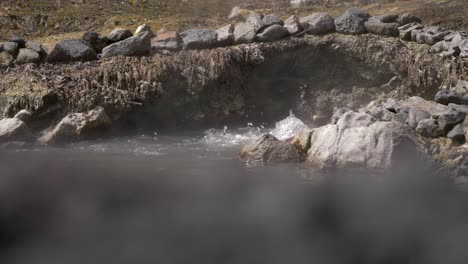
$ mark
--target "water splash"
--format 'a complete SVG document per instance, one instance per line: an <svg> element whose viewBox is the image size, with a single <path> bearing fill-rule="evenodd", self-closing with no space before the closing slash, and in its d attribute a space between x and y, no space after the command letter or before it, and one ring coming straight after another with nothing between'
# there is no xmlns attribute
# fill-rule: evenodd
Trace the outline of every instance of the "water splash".
<svg viewBox="0 0 468 264"><path fill-rule="evenodd" d="M269 133L274 136L280 140L284 140L288 139L292 137L302 130L304 129L308 129L308 126L306 125L299 119L290 111L290 115L286 118L276 123L275 127L276 128Z"/></svg>
<svg viewBox="0 0 468 264"><path fill-rule="evenodd" d="M226 127L223 129L210 129L205 131L205 135L202 140L204 144L216 146L227 147L235 146L243 144L253 140L265 132L263 128L249 126L245 128L236 129L231 131Z"/></svg>

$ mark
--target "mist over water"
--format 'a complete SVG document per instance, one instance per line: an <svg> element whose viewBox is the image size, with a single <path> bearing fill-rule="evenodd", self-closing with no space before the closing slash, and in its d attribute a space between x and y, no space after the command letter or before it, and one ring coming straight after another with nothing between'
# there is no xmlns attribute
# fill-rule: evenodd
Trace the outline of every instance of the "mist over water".
<svg viewBox="0 0 468 264"><path fill-rule="evenodd" d="M183 135L151 135L78 143L62 148L41 148L25 150L1 150L0 155L0 263L270 263L322 263L327 264L370 263L465 263L468 259L468 206L466 195L456 189L444 175L436 175L430 166L413 162L410 156L405 164L382 175L360 170L327 172L323 175L316 174L302 165L281 165L251 166L238 159L238 152L241 145L265 131L252 127L239 129L211 130Z"/></svg>

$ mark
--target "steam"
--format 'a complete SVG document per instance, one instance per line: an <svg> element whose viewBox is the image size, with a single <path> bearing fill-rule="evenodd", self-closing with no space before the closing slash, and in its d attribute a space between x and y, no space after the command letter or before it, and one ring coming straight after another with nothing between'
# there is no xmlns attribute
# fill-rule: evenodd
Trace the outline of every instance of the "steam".
<svg viewBox="0 0 468 264"><path fill-rule="evenodd" d="M415 164L409 158L406 165L392 170L387 174L356 170L331 172L324 176L321 183L312 183L300 176L309 170L285 165L267 167L245 168L235 159L203 164L190 163L183 159L173 161L165 160L166 168L153 157L104 155L80 153L66 154L58 150L45 153L0 153L1 178L0 187L0 263L249 263L322 263L326 264L357 263L465 263L468 258L468 206L465 194L461 193L442 175L433 175L433 170L425 164Z"/></svg>

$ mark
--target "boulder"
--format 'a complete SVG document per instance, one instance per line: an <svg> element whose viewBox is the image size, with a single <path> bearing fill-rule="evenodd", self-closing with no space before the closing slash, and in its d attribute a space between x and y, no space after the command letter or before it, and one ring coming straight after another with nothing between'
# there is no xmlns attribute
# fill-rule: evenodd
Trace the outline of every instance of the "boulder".
<svg viewBox="0 0 468 264"><path fill-rule="evenodd" d="M47 56L47 62L55 63L56 62L63 62L82 61L86 61L95 60L97 57L95 50L88 45L82 40L65 40L56 44L50 51Z"/></svg>
<svg viewBox="0 0 468 264"><path fill-rule="evenodd" d="M287 29L281 25L275 24L265 29L260 33L257 36L257 40L261 42L269 42L279 40L289 36L289 33Z"/></svg>
<svg viewBox="0 0 468 264"><path fill-rule="evenodd" d="M458 124L463 122L466 116L466 113L452 109L448 109L450 110L442 114L440 114L437 120L440 128L445 132L443 133L448 133L454 127Z"/></svg>
<svg viewBox="0 0 468 264"><path fill-rule="evenodd" d="M395 113L392 112L388 110L383 106L381 105L376 105L378 106L374 106L367 110L366 113L367 113L376 119L380 121L389 121L394 120Z"/></svg>
<svg viewBox="0 0 468 264"><path fill-rule="evenodd" d="M420 24L416 23L410 23L412 24L407 24L398 28L400 37L402 39L408 41L412 40L412 32L415 30L421 30L424 26Z"/></svg>
<svg viewBox="0 0 468 264"><path fill-rule="evenodd" d="M460 80L458 80L456 86L452 89L458 94L464 94L468 93L468 81Z"/></svg>
<svg viewBox="0 0 468 264"><path fill-rule="evenodd" d="M313 133L313 129L309 129L307 128L308 129L303 129L296 134L291 140L290 144L291 144L297 148L303 153L307 153L310 147L310 140Z"/></svg>
<svg viewBox="0 0 468 264"><path fill-rule="evenodd" d="M432 52L430 53L440 53L446 51L448 51L449 47L449 43L445 41L439 41L431 47L430 51Z"/></svg>
<svg viewBox="0 0 468 264"><path fill-rule="evenodd" d="M426 41L428 34L425 32L421 31L417 33L415 37L415 41L419 44L425 44L426 42Z"/></svg>
<svg viewBox="0 0 468 264"><path fill-rule="evenodd" d="M462 144L466 142L465 133L463 124L457 124L447 135L447 137L451 139L454 142L458 144Z"/></svg>
<svg viewBox="0 0 468 264"><path fill-rule="evenodd" d="M15 141L25 141L27 142L32 140L33 138L28 126L21 120L17 118L5 118L0 120L0 143Z"/></svg>
<svg viewBox="0 0 468 264"><path fill-rule="evenodd" d="M35 63L39 63L41 59L40 54L31 49L24 48L20 49L20 50L16 59L16 64L22 65L20 64Z"/></svg>
<svg viewBox="0 0 468 264"><path fill-rule="evenodd" d="M416 129L416 128L421 120L428 119L432 117L431 113L418 107L413 107L409 109L408 116L408 125L414 129Z"/></svg>
<svg viewBox="0 0 468 264"><path fill-rule="evenodd" d="M149 32L142 32L142 33L126 39L122 41L112 44L104 48L102 52L102 57L105 58L122 55L125 56L145 56L149 54L151 50L151 40Z"/></svg>
<svg viewBox="0 0 468 264"><path fill-rule="evenodd" d="M426 37L426 43L430 45L433 45L445 39L443 38L450 33L447 31L443 31L445 32L440 32L433 34L428 34Z"/></svg>
<svg viewBox="0 0 468 264"><path fill-rule="evenodd" d="M158 34L155 38L151 39L151 48L155 51L167 50L170 51L177 51L181 50L183 46L183 42L182 39L176 31L170 31Z"/></svg>
<svg viewBox="0 0 468 264"><path fill-rule="evenodd" d="M18 43L14 42L2 42L4 43L0 43L0 52L5 52L13 56L16 56L19 50L19 46Z"/></svg>
<svg viewBox="0 0 468 264"><path fill-rule="evenodd" d="M382 22L383 23L398 23L398 15L394 15L388 14L387 15L383 15L372 17L378 19L378 21ZM399 24L398 26L400 26Z"/></svg>
<svg viewBox="0 0 468 264"><path fill-rule="evenodd" d="M121 28L117 28L113 30L112 30L107 37L109 44L115 43L121 41L122 41L133 36L132 32L129 30Z"/></svg>
<svg viewBox="0 0 468 264"><path fill-rule="evenodd" d="M14 61L14 57L9 53L5 52L0 52L0 68L7 67L8 67L12 66Z"/></svg>
<svg viewBox="0 0 468 264"><path fill-rule="evenodd" d="M43 144L51 145L52 144L62 144L82 139L93 137L102 133L111 126L111 121L110 119L101 106L84 113L75 113L69 114L59 122L53 130L43 136L40 140Z"/></svg>
<svg viewBox="0 0 468 264"><path fill-rule="evenodd" d="M241 150L240 154L241 158L245 159L249 162L277 163L282 162L288 162L295 163L302 162L304 158L302 152L294 146L287 142L279 140L272 135L266 134L260 137L252 142L244 146Z"/></svg>
<svg viewBox="0 0 468 264"><path fill-rule="evenodd" d="M235 25L234 32L234 41L236 44L251 43L255 40L256 36L256 31L254 27L249 23L244 22L240 22Z"/></svg>
<svg viewBox="0 0 468 264"><path fill-rule="evenodd" d="M155 35L152 30L150 26L147 24L143 24L139 26L136 30L134 34L135 35L137 35L143 32L148 32L151 38L153 38Z"/></svg>
<svg viewBox="0 0 468 264"><path fill-rule="evenodd" d="M330 33L335 31L335 26L333 18L327 13L319 12L321 13L315 13L300 19L300 23L307 34L318 35Z"/></svg>
<svg viewBox="0 0 468 264"><path fill-rule="evenodd" d="M441 104L446 105L450 104L451 103L457 104L461 104L463 99L464 98L453 91L449 90L441 90L437 92L434 98L434 101Z"/></svg>
<svg viewBox="0 0 468 264"><path fill-rule="evenodd" d="M275 14L271 14L264 16L262 19L262 21L265 27L269 27L273 25L278 25L283 26L284 24L283 20L282 20Z"/></svg>
<svg viewBox="0 0 468 264"><path fill-rule="evenodd" d="M254 28L256 33L257 33L266 28L266 26L263 22L262 16L261 15L256 13L253 13L247 17L246 22L247 23L248 23Z"/></svg>
<svg viewBox="0 0 468 264"><path fill-rule="evenodd" d="M182 38L184 45L184 49L203 49L212 48L217 46L217 34L215 30L209 29L190 29L180 33L180 37Z"/></svg>
<svg viewBox="0 0 468 264"><path fill-rule="evenodd" d="M364 13L358 12L355 8L351 11L347 10L344 14L336 18L334 22L336 30L338 33L355 35L360 34L366 33L367 31L365 25L366 20L367 21L368 17L364 11Z"/></svg>
<svg viewBox="0 0 468 264"><path fill-rule="evenodd" d="M420 19L417 17L408 13L404 13L398 16L398 18L397 22L398 22L400 26L402 26L413 23L422 23L421 19Z"/></svg>
<svg viewBox="0 0 468 264"><path fill-rule="evenodd" d="M13 117L19 119L25 123L26 124L27 124L31 121L32 117L32 113L25 109L24 109L20 111Z"/></svg>
<svg viewBox="0 0 468 264"><path fill-rule="evenodd" d="M108 39L105 37L101 37L101 35L96 32L88 31L82 35L81 40L85 41L88 45L94 49L96 53L101 53L102 51L106 46L108 42Z"/></svg>
<svg viewBox="0 0 468 264"><path fill-rule="evenodd" d="M399 36L398 23L394 23L384 22L380 21L383 19L380 17L373 17L364 23L365 27L368 32L373 33L379 35L391 36L394 37Z"/></svg>
<svg viewBox="0 0 468 264"><path fill-rule="evenodd" d="M294 15L286 19L284 26L288 31L291 36L297 35L298 34L303 31L302 25L301 25L299 16Z"/></svg>
<svg viewBox="0 0 468 264"><path fill-rule="evenodd" d="M216 31L217 35L217 39L218 45L223 46L225 46L232 45L234 41L234 33L233 35L234 30L234 26L233 24L229 24L225 26L220 28Z"/></svg>
<svg viewBox="0 0 468 264"><path fill-rule="evenodd" d="M26 40L25 42L24 38L17 36L12 36L14 37L10 38L9 42L12 42L17 43L19 48L26 48Z"/></svg>
<svg viewBox="0 0 468 264"><path fill-rule="evenodd" d="M41 59L43 59L46 55L46 53L42 45L42 44L35 42L31 41L27 41L29 42L26 42L26 48L30 49L36 52L40 55Z"/></svg>
<svg viewBox="0 0 468 264"><path fill-rule="evenodd" d="M311 166L323 168L338 167L360 167L382 169L387 168L395 164L403 150L405 154L414 153L415 156L419 152L420 146L412 130L405 125L394 121L387 122L377 121L371 117L363 113L358 113L348 112L339 119L336 125L329 125L315 129L311 137L311 146L308 152L307 161Z"/></svg>
<svg viewBox="0 0 468 264"><path fill-rule="evenodd" d="M330 123L332 124L336 124L343 114L348 113L346 112L353 111L350 108L344 107L343 108L335 109L331 118Z"/></svg>
<svg viewBox="0 0 468 264"><path fill-rule="evenodd" d="M405 107L409 109L416 107L428 112L433 116L436 116L441 114L447 112L449 108L445 105L440 104L432 101L429 101L417 96L415 96L407 99L401 102L400 103L402 107Z"/></svg>
<svg viewBox="0 0 468 264"><path fill-rule="evenodd" d="M432 138L437 138L443 136L443 132L440 128L436 121L437 120L435 120L431 118L427 118L429 119L424 119L419 122L416 128L416 132L421 135L425 137Z"/></svg>

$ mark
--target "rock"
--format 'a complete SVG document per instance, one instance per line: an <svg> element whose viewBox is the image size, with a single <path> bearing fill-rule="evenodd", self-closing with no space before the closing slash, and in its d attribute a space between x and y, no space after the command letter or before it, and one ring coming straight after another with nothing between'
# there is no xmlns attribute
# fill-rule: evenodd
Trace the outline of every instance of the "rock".
<svg viewBox="0 0 468 264"><path fill-rule="evenodd" d="M220 46L227 46L233 44L234 40L234 36L233 31L234 33L234 28L233 24L230 24L220 28L216 31L217 35L217 41Z"/></svg>
<svg viewBox="0 0 468 264"><path fill-rule="evenodd" d="M65 40L56 44L47 56L47 62L55 63L56 62L64 62L81 61L85 61L96 60L97 56L96 52L82 40Z"/></svg>
<svg viewBox="0 0 468 264"><path fill-rule="evenodd" d="M424 119L419 122L416 128L416 132L421 135L425 137L432 138L437 138L443 136L443 132L440 128L436 121L437 120L435 120L431 118L427 118L429 119Z"/></svg>
<svg viewBox="0 0 468 264"><path fill-rule="evenodd" d="M158 34L155 38L151 39L151 46L153 50L158 51L164 50L173 51L177 51L181 50L183 46L183 42L182 39L176 31L169 31L164 33Z"/></svg>
<svg viewBox="0 0 468 264"><path fill-rule="evenodd" d="M280 25L275 24L265 29L260 33L257 36L257 40L261 42L269 42L279 40L289 36L289 33L287 29Z"/></svg>
<svg viewBox="0 0 468 264"><path fill-rule="evenodd" d="M442 32L441 28L438 26L424 26L423 31L429 34L436 34Z"/></svg>
<svg viewBox="0 0 468 264"><path fill-rule="evenodd" d="M421 19L408 13L404 13L400 15L399 14L398 21L399 25L402 26L413 23L422 23Z"/></svg>
<svg viewBox="0 0 468 264"><path fill-rule="evenodd" d="M395 113L393 113L386 109L384 106L380 105L379 106L375 106L369 109L366 113L367 113L376 119L380 121L390 121L394 119L394 117Z"/></svg>
<svg viewBox="0 0 468 264"><path fill-rule="evenodd" d="M147 24L143 24L139 26L136 30L134 34L135 35L137 35L142 32L148 32L150 36L150 38L156 37L155 36L155 35L152 30L150 26Z"/></svg>
<svg viewBox="0 0 468 264"><path fill-rule="evenodd" d="M447 90L441 90L437 92L434 98L434 101L441 104L446 105L447 105L451 103L457 104L461 104L463 99L463 98L453 91Z"/></svg>
<svg viewBox="0 0 468 264"><path fill-rule="evenodd" d="M184 45L184 49L206 49L215 47L217 44L217 34L215 30L209 29L190 29L180 33L180 37L182 38Z"/></svg>
<svg viewBox="0 0 468 264"><path fill-rule="evenodd" d="M75 113L69 114L59 122L59 124L51 131L42 137L40 140L43 144L61 144L91 137L100 134L111 126L111 121L101 106L84 113Z"/></svg>
<svg viewBox="0 0 468 264"><path fill-rule="evenodd" d="M104 37L101 37L101 35L95 32L89 31L87 31L82 35L81 40L85 41L88 45L94 49L96 53L101 53L102 51L106 46L108 42L108 39Z"/></svg>
<svg viewBox="0 0 468 264"><path fill-rule="evenodd" d="M304 129L308 129L307 125L306 125L292 113L290 113L290 115L286 118L280 121L275 124L275 129L270 132L270 134L271 134L280 140L285 140L289 139L293 137L299 132Z"/></svg>
<svg viewBox="0 0 468 264"><path fill-rule="evenodd" d="M239 6L235 6L231 11L228 17L229 20L235 20L233 21L240 20L246 20L248 16L255 12L252 11L244 9L241 9Z"/></svg>
<svg viewBox="0 0 468 264"><path fill-rule="evenodd" d="M361 9L352 7L346 10L343 14L346 15L350 15L357 16L365 20L367 20L371 17L369 13Z"/></svg>
<svg viewBox="0 0 468 264"><path fill-rule="evenodd" d="M360 113L360 121L356 122L351 120L347 121L341 120L344 118L349 118L356 114L348 112L339 119L336 125L329 125L315 129L311 137L311 146L308 152L307 161L311 166L323 168L342 167L358 167L382 169L387 168L396 164L402 151L406 154L412 153L416 156L419 152L420 146L412 130L403 124L394 121L386 122L378 121L372 123L373 117L364 117L365 113Z"/></svg>
<svg viewBox="0 0 468 264"><path fill-rule="evenodd" d="M38 53L33 50L25 48L20 49L20 50L16 60L16 63L20 65L22 64L33 63L39 63L41 58L40 57L39 53Z"/></svg>
<svg viewBox="0 0 468 264"><path fill-rule="evenodd" d="M462 42L464 38L463 37L460 33L458 33L454 35L450 43L448 51L443 53L444 56L456 56L460 55L461 51L460 47L459 46L461 42Z"/></svg>
<svg viewBox="0 0 468 264"><path fill-rule="evenodd" d="M448 111L440 115L439 116L437 120L440 128L445 132L443 133L448 133L453 127L462 122L463 122L466 116L466 113L457 111L453 109L451 109Z"/></svg>
<svg viewBox="0 0 468 264"><path fill-rule="evenodd" d="M8 67L12 66L14 61L14 57L10 54L6 52L0 52L0 68L7 67Z"/></svg>
<svg viewBox="0 0 468 264"><path fill-rule="evenodd" d="M412 23L402 26L401 26L398 28L400 37L402 39L408 41L412 40L412 32L415 30L421 30L424 26L420 24L416 23Z"/></svg>
<svg viewBox="0 0 468 264"><path fill-rule="evenodd" d="M26 124L27 124L31 121L32 115L28 110L24 109L20 111L13 117L22 121Z"/></svg>
<svg viewBox="0 0 468 264"><path fill-rule="evenodd" d="M112 44L104 48L102 52L102 57L105 58L122 55L125 56L145 56L149 54L151 50L151 40L149 32L142 32L142 33L126 39L122 41Z"/></svg>
<svg viewBox="0 0 468 264"><path fill-rule="evenodd" d="M380 17L373 17L364 23L364 24L367 30L368 31L375 34L388 36L392 36L394 37L399 36L398 24L396 23L390 23L382 22Z"/></svg>
<svg viewBox="0 0 468 264"><path fill-rule="evenodd" d="M29 42L26 42L26 48L30 49L36 52L40 55L41 59L45 57L46 53L42 45L42 44L35 42L31 41L27 41Z"/></svg>
<svg viewBox="0 0 468 264"><path fill-rule="evenodd" d="M408 98L408 99L401 102L400 103L402 107L406 107L409 109L416 107L428 112L433 116L439 115L446 112L449 108L445 105L440 104L432 101L428 101L420 97L416 96Z"/></svg>
<svg viewBox="0 0 468 264"><path fill-rule="evenodd" d="M430 34L426 35L426 43L430 45L433 45L440 41L442 41L447 34L448 36L449 32L447 31L443 32L439 32L434 34Z"/></svg>
<svg viewBox="0 0 468 264"><path fill-rule="evenodd" d="M415 40L418 44L422 44L426 43L426 39L428 35L428 34L422 31L421 31L416 34Z"/></svg>
<svg viewBox="0 0 468 264"><path fill-rule="evenodd" d="M18 43L14 42L2 42L4 43L0 43L0 51L5 52L13 56L16 56L19 50L19 46Z"/></svg>
<svg viewBox="0 0 468 264"><path fill-rule="evenodd" d="M397 21L399 16L398 15L394 15L389 14L385 15L376 16L373 18L379 19L377 20L383 23L398 23L398 21ZM399 24L398 26L400 26Z"/></svg>
<svg viewBox="0 0 468 264"><path fill-rule="evenodd" d="M303 153L307 153L310 147L310 140L313 133L313 129L304 129L300 131L292 138L292 139L290 143L291 144L297 148Z"/></svg>
<svg viewBox="0 0 468 264"><path fill-rule="evenodd" d="M360 112L349 111L345 113L337 120L337 125L340 131L355 127L367 127L376 122L377 120L369 114L361 112Z"/></svg>
<svg viewBox="0 0 468 264"><path fill-rule="evenodd" d="M430 51L433 53L440 53L444 51L448 51L449 45L450 44L445 41L439 41L431 47Z"/></svg>
<svg viewBox="0 0 468 264"><path fill-rule="evenodd" d="M117 28L113 30L112 30L110 34L107 37L109 44L115 43L129 38L133 36L132 32L129 30L121 28Z"/></svg>
<svg viewBox="0 0 468 264"><path fill-rule="evenodd" d="M468 81L460 80L458 80L456 85L453 90L458 94L464 94L468 93Z"/></svg>
<svg viewBox="0 0 468 264"><path fill-rule="evenodd" d="M10 38L9 42L13 42L18 44L19 46L19 48L26 48L26 42L22 37L16 36L12 36L14 37Z"/></svg>
<svg viewBox="0 0 468 264"><path fill-rule="evenodd" d="M256 13L252 13L251 16L250 14L246 20L246 23L248 23L254 28L256 33L257 33L266 28L266 26L263 22L262 16L261 15Z"/></svg>
<svg viewBox="0 0 468 264"><path fill-rule="evenodd" d="M343 114L348 113L346 112L353 111L349 108L345 107L337 109L333 112L333 114L330 121L332 125L333 124L336 124Z"/></svg>
<svg viewBox="0 0 468 264"><path fill-rule="evenodd" d="M263 17L262 21L265 27L269 27L273 25L278 25L283 26L284 24L284 22L275 14L270 14Z"/></svg>
<svg viewBox="0 0 468 264"><path fill-rule="evenodd" d="M286 19L284 27L288 30L289 34L293 36L298 34L303 31L302 25L300 23L300 19L298 16L294 15Z"/></svg>
<svg viewBox="0 0 468 264"><path fill-rule="evenodd" d="M366 17L365 13L361 13L356 11L346 11L344 14L339 17L335 19L334 23L335 23L336 30L338 33L355 35L360 34L366 33L367 31L365 26L365 22L366 22L368 18L363 18Z"/></svg>
<svg viewBox="0 0 468 264"><path fill-rule="evenodd" d="M291 6L295 8L303 7L308 5L310 1L311 0L291 0L290 3Z"/></svg>
<svg viewBox="0 0 468 264"><path fill-rule="evenodd" d="M408 114L408 125L414 129L416 129L421 120L428 119L430 119L432 115L431 114L431 113L422 109L418 107L411 107Z"/></svg>
<svg viewBox="0 0 468 264"><path fill-rule="evenodd" d="M448 138L452 139L452 141L460 145L466 142L464 128L462 124L459 124L455 126L447 135Z"/></svg>
<svg viewBox="0 0 468 264"><path fill-rule="evenodd" d="M241 150L240 154L241 158L245 159L250 162L256 162L273 163L286 162L297 163L303 161L303 156L299 149L285 141L281 141L276 138L272 135L267 134L262 136L254 141L244 146Z"/></svg>
<svg viewBox="0 0 468 264"><path fill-rule="evenodd" d="M300 22L303 28L306 32L308 34L316 35L320 35L333 32L335 31L335 26L333 18L327 13L315 13L308 16L304 17L300 19Z"/></svg>
<svg viewBox="0 0 468 264"><path fill-rule="evenodd" d="M245 22L240 22L235 25L234 34L234 41L236 44L251 43L255 40L256 36L256 31L254 27L250 24Z"/></svg>
<svg viewBox="0 0 468 264"><path fill-rule="evenodd" d="M32 140L33 138L28 126L21 120L17 118L5 118L0 120L0 143L15 141L25 141L27 142Z"/></svg>

